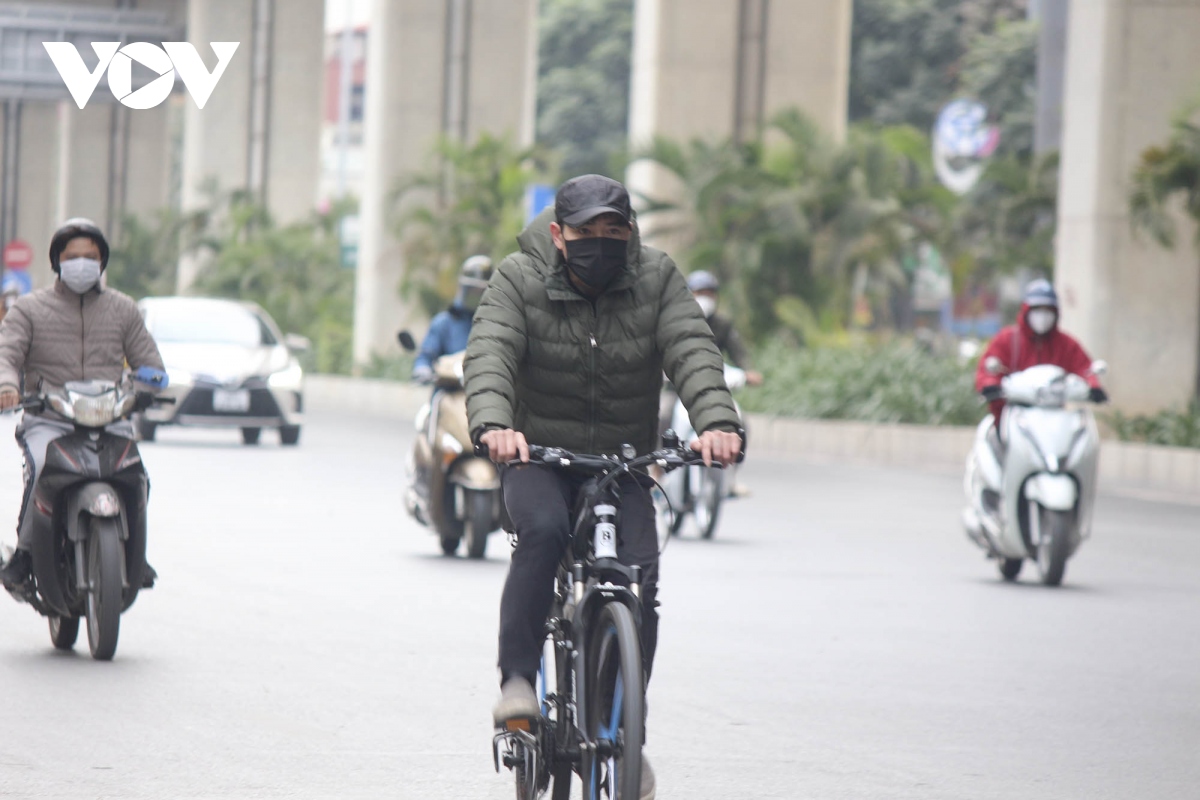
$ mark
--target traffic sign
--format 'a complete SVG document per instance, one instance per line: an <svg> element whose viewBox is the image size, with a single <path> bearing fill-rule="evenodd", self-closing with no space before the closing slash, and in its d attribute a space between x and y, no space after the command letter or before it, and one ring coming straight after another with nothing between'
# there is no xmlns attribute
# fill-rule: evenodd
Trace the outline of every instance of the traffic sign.
<svg viewBox="0 0 1200 800"><path fill-rule="evenodd" d="M3 250L3 264L6 269L26 269L32 264L33 252L29 244L21 239L13 239L6 244Z"/></svg>
<svg viewBox="0 0 1200 800"><path fill-rule="evenodd" d="M21 269L10 269L5 271L2 281L0 281L0 294L7 294L14 291L19 296L27 294L32 291L32 279L27 270Z"/></svg>

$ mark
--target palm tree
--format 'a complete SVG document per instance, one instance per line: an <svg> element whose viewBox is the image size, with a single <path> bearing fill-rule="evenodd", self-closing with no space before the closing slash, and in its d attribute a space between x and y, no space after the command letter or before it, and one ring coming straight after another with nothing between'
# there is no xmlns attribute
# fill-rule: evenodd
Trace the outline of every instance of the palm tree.
<svg viewBox="0 0 1200 800"><path fill-rule="evenodd" d="M356 201L340 201L328 213L282 227L275 224L266 210L242 193L225 197L225 207L210 214L197 238L211 254L195 283L194 291L257 302L288 332L302 333L313 342L309 366L323 372L348 372L352 364L353 272L341 267L339 231L340 218L355 211Z"/></svg>
<svg viewBox="0 0 1200 800"><path fill-rule="evenodd" d="M402 246L405 262L404 276L399 289L405 297L415 293L430 315L443 307L453 294L459 266L468 255L487 254L498 260L516 249L515 239L525 225L524 191L541 176L551 173L546 152L538 147L519 149L509 139L484 134L472 144L445 137L434 148L429 168L406 176L396 184L390 199L393 229Z"/></svg>
<svg viewBox="0 0 1200 800"><path fill-rule="evenodd" d="M1164 247L1173 248L1176 242L1176 227L1167 206L1168 202L1177 195L1182 196L1184 212L1194 220L1200 223L1200 128L1192 120L1200 106L1199 101L1184 107L1173 120L1171 134L1165 145L1151 147L1144 151L1133 175L1129 204L1134 229L1148 233ZM1197 242L1200 246L1200 229L1197 229Z"/></svg>
<svg viewBox="0 0 1200 800"><path fill-rule="evenodd" d="M731 286L734 311L740 322L760 337L782 325L806 337L850 325L857 292L884 293L907 280L900 266L902 257L920 242L942 238L953 197L935 183L926 137L912 128L854 129L846 146L830 144L800 111L783 112L773 119L763 141L741 145L695 141L683 146L660 138L636 157L651 159L672 173L682 190L681 200L650 199L649 212L670 212L673 232L685 231L684 265L716 271Z"/></svg>

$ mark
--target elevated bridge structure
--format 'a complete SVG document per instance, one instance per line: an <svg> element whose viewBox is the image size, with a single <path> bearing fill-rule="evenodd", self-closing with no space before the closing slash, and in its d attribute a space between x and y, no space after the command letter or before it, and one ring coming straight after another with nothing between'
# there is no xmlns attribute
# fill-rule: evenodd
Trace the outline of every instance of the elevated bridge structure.
<svg viewBox="0 0 1200 800"><path fill-rule="evenodd" d="M127 213L148 218L166 207L195 209L207 203L206 187L254 192L281 222L310 215L316 203L323 62L324 0L77 0L69 3L0 3L0 100L4 115L0 207L0 244L17 237L29 241L35 251L33 278L40 284L51 280L43 249L58 222L70 216L91 216L116 240ZM83 109L77 107L42 43L72 42L90 71L99 63L90 43L190 41L210 71L217 63L209 42L238 42L238 48L202 111L187 94L177 74L173 93L158 107L134 110L115 101L106 72ZM134 62L131 88L136 91L160 76ZM181 288L192 281L195 264L181 264Z"/></svg>

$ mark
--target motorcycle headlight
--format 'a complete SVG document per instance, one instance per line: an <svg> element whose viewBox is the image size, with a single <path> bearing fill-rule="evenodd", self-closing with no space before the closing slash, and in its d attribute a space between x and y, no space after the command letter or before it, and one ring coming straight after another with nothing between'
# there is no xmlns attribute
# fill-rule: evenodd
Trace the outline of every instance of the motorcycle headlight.
<svg viewBox="0 0 1200 800"><path fill-rule="evenodd" d="M71 391L68 395L73 411L72 419L79 424L88 427L102 427L112 423L117 418L117 394L115 390L95 396L82 395Z"/></svg>
<svg viewBox="0 0 1200 800"><path fill-rule="evenodd" d="M294 362L287 367L270 375L268 379L269 386L274 389L289 390L296 390L300 389L303 377L303 372L299 363Z"/></svg>
<svg viewBox="0 0 1200 800"><path fill-rule="evenodd" d="M74 409L69 400L61 395L53 394L49 394L46 398L48 404L54 412L68 419L74 419Z"/></svg>

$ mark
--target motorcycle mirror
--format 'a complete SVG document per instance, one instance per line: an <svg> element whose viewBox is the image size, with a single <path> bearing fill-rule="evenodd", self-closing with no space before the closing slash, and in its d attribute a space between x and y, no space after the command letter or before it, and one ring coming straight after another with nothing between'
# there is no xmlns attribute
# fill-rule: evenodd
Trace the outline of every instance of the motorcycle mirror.
<svg viewBox="0 0 1200 800"><path fill-rule="evenodd" d="M997 375L1001 374L1005 371L1002 362L995 356L989 356L984 363L984 367L987 372L992 375Z"/></svg>
<svg viewBox="0 0 1200 800"><path fill-rule="evenodd" d="M405 350L411 352L415 351L417 348L415 340L411 333L406 329L398 332L397 337L400 346Z"/></svg>
<svg viewBox="0 0 1200 800"><path fill-rule="evenodd" d="M1102 376L1106 374L1108 370L1108 366L1107 362L1101 359L1093 361L1090 368L1092 373L1097 376Z"/></svg>

